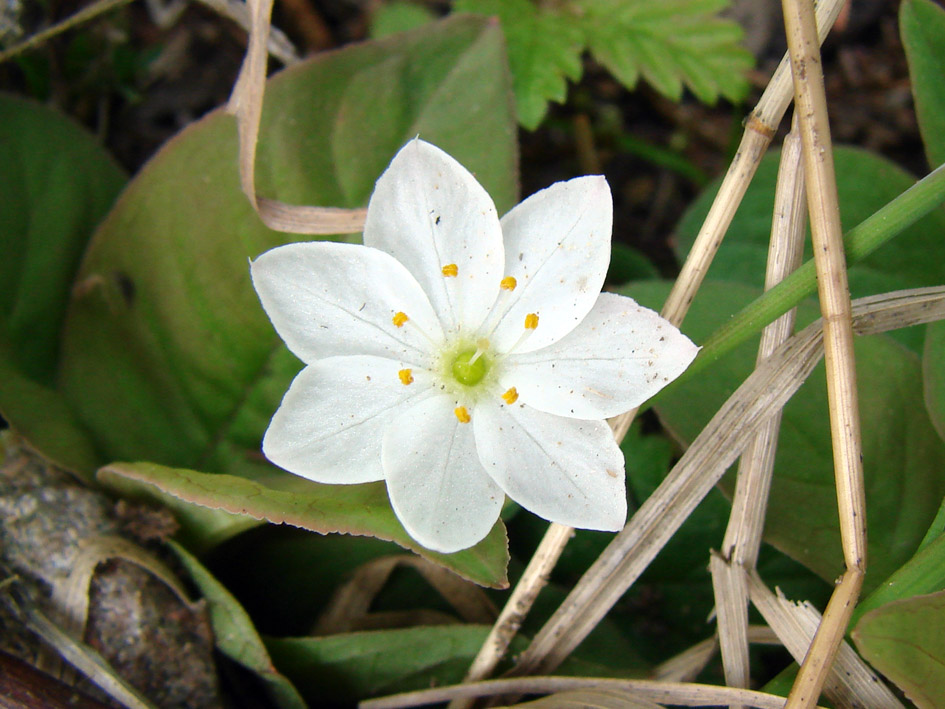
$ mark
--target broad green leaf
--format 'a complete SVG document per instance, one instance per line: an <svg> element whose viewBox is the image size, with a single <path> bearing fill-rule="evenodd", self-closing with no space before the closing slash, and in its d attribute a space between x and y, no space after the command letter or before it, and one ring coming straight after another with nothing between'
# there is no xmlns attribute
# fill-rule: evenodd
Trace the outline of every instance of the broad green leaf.
<svg viewBox="0 0 945 709"><path fill-rule="evenodd" d="M126 496L138 494L178 508L182 505L169 497L199 507L219 510L253 520L263 520L277 524L287 524L323 534L338 532L357 535L368 535L392 541L454 571L463 577L482 585L500 587L508 585L505 573L508 560L507 544L503 523L498 522L487 537L474 547L449 555L432 552L420 546L405 532L390 508L384 483L340 486L322 485L292 476L278 476L284 488L276 489L244 478L162 466L150 463L116 463L101 469L98 474L99 481ZM209 528L206 534L219 534L219 528ZM195 535L205 530L190 529ZM184 521L194 521L184 516Z"/></svg>
<svg viewBox="0 0 945 709"><path fill-rule="evenodd" d="M666 0L656 3L649 0L576 0L571 4L580 11L580 22L592 55L627 87L632 89L641 76L660 93L674 100L680 100L685 85L702 102L713 105L721 96L733 102L742 100L749 89L746 74L753 64L751 54L740 45L744 32L735 22L718 17L717 13L729 4L726 0Z"/></svg>
<svg viewBox="0 0 945 709"><path fill-rule="evenodd" d="M942 439L945 440L945 322L938 322L927 325L926 338L923 355L923 368L925 404L931 420Z"/></svg>
<svg viewBox="0 0 945 709"><path fill-rule="evenodd" d="M250 617L224 586L218 582L204 566L181 546L171 541L170 545L207 603L216 646L220 652L257 674L265 682L270 695L280 709L305 709L306 704L290 681L275 668L263 643L258 635Z"/></svg>
<svg viewBox="0 0 945 709"><path fill-rule="evenodd" d="M534 700L515 704L511 707L526 707L530 709L585 709L589 707L596 709L663 709L663 705L657 704L648 700L634 697L625 691L613 689L583 689L563 691Z"/></svg>
<svg viewBox="0 0 945 709"><path fill-rule="evenodd" d="M929 422L921 403L921 375L919 357L887 336L857 337L856 346L869 537L869 562L866 585L868 591L907 561L918 547L945 494L945 448ZM823 369L822 363L785 408L765 532L765 539L830 582L843 570ZM753 369L758 339L742 345L704 373L658 399L657 410L669 430L688 445L727 398ZM738 284L706 281L682 329L698 343L759 292ZM667 292L667 285L640 283L623 291L651 307L661 305ZM802 320L813 320L816 306L807 302L800 308ZM722 487L730 494L733 488L733 478L725 478Z"/></svg>
<svg viewBox="0 0 945 709"><path fill-rule="evenodd" d="M373 696L460 682L488 634L489 627L473 625L450 625L349 633L324 637L268 638L266 643L277 667L294 681L304 696L312 702L348 702Z"/></svg>
<svg viewBox="0 0 945 709"><path fill-rule="evenodd" d="M58 353L58 339L69 294L81 255L92 233L114 201L126 181L123 172L93 137L80 127L57 112L32 102L0 93L0 195L0 324L0 341L8 343L11 363L33 380L47 385L53 381Z"/></svg>
<svg viewBox="0 0 945 709"><path fill-rule="evenodd" d="M945 624L945 590L925 595L921 595L889 603L865 614L851 633L860 654L873 666L896 684L914 704L922 709L934 709L945 705L945 633L941 632Z"/></svg>
<svg viewBox="0 0 945 709"><path fill-rule="evenodd" d="M82 253L98 222L102 219L126 181L121 170L91 135L59 113L33 102L0 94L0 298L0 413L29 444L65 469L88 472L101 462L91 440L52 385L59 353L58 339L71 285Z"/></svg>
<svg viewBox="0 0 945 709"><path fill-rule="evenodd" d="M945 281L945 211L938 209L902 232L890 242L848 269L850 288L854 298L898 289L938 285ZM779 153L765 156L737 212L707 275L708 279L742 282L760 288L763 284L770 232ZM856 148L836 147L834 153L842 225L846 231L861 222L913 184L916 179L888 160ZM677 255L685 259L718 189L717 180L692 204L677 227ZM914 330L893 335L917 351L921 349L922 330ZM812 258L812 251L808 239L805 258Z"/></svg>
<svg viewBox="0 0 945 709"><path fill-rule="evenodd" d="M945 163L945 82L941 81L945 73L945 9L930 0L904 0L900 6L900 31L909 66L911 83L919 126L929 164L933 168Z"/></svg>
<svg viewBox="0 0 945 709"><path fill-rule="evenodd" d="M537 127L546 114L548 101L565 102L568 80L577 81L582 75L581 55L584 48L584 40L576 18L564 2L555 7L537 5L529 0L457 0L454 4L455 11L499 17L507 42L509 65L512 74L519 122L530 131Z"/></svg>

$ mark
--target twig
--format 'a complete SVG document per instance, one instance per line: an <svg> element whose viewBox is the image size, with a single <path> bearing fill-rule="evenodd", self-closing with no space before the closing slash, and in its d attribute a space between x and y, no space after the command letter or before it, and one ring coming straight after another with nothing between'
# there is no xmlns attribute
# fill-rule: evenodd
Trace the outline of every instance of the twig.
<svg viewBox="0 0 945 709"><path fill-rule="evenodd" d="M469 684L415 691L364 701L359 704L360 709L394 709L438 703L453 699L464 698L473 699L484 696L511 694L545 694L580 689L605 689L621 691L633 696L658 702L684 706L716 706L727 703L736 702L761 709L781 709L785 698L756 691L707 685L649 680L630 680L606 678L562 677L532 677L525 678L492 680Z"/></svg>
<svg viewBox="0 0 945 709"><path fill-rule="evenodd" d="M802 139L811 228L823 322L828 398L841 534L846 570L829 601L823 619L793 686L786 706L792 708L811 707L816 701L841 642L861 588L866 566L866 514L861 454L860 428L850 302L821 61L812 0L782 0L786 32L794 79L795 99Z"/></svg>
<svg viewBox="0 0 945 709"><path fill-rule="evenodd" d="M712 555L710 562L715 598L720 646L727 686L748 687L750 675L748 647L748 593L745 568L755 568L761 541L782 414L776 413L758 432L740 459L731 511L720 555ZM805 194L803 172L801 168L801 147L795 114L793 130L784 141L776 189L765 285L767 290L775 286L801 264L805 235ZM761 363L792 334L795 322L795 310L791 310L763 330L756 362Z"/></svg>

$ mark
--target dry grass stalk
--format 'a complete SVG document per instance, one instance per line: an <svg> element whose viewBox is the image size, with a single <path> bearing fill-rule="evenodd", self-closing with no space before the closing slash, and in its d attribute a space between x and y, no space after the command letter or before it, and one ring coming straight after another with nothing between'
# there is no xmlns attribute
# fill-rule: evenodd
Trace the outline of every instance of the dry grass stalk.
<svg viewBox="0 0 945 709"><path fill-rule="evenodd" d="M798 663L802 661L820 621L820 613L808 603L796 603L788 600L779 593L775 595L764 584L755 571L745 569L751 600L767 622ZM824 692L835 705L841 708L869 707L873 709L902 709L902 705L889 689L847 643L843 641L824 687Z"/></svg>
<svg viewBox="0 0 945 709"><path fill-rule="evenodd" d="M358 232L363 230L366 209L347 209L293 205L257 196L255 185L255 161L265 88L267 59L267 49L273 0L248 0L251 28L246 56L227 108L236 117L239 136L239 155L241 187L262 221L271 229L300 234L333 234Z"/></svg>
<svg viewBox="0 0 945 709"><path fill-rule="evenodd" d="M747 631L748 623L748 594L743 568L755 568L761 542L774 464L781 418L777 412L758 432L740 459L732 508L720 555L712 555L710 562L716 604L719 638L726 682L729 686L749 687L750 674ZM801 162L801 147L795 115L794 128L784 141L776 189L765 285L767 291L799 267L802 260L806 226L804 177ZM793 333L796 311L793 309L763 329L756 362L761 363Z"/></svg>
<svg viewBox="0 0 945 709"><path fill-rule="evenodd" d="M394 709L432 704L460 698L473 699L480 697L502 695L542 694L578 690L622 691L634 697L677 706L715 706L736 703L760 709L783 709L784 697L751 690L708 685L648 680L630 680L606 678L562 677L530 677L528 678L502 679L408 692L364 701L359 704L360 709Z"/></svg>
<svg viewBox="0 0 945 709"><path fill-rule="evenodd" d="M787 706L793 708L810 707L815 703L841 641L862 587L866 561L866 508L863 481L859 416L850 303L822 67L812 0L782 0L786 32L794 79L795 101L802 138L810 220L823 322L828 401L842 543L846 569L829 602L822 622L789 695Z"/></svg>
<svg viewBox="0 0 945 709"><path fill-rule="evenodd" d="M687 260L662 311L663 316L676 325L680 325L761 160L790 102L792 93L789 60L785 55L759 102L746 121L746 129L739 148ZM552 522L536 553L541 555L541 563L529 566L500 615L488 639L470 669L467 679L476 679L487 676L503 656L508 645L547 579L573 531ZM843 0L823 0L818 6L817 18L821 42L825 38L843 6ZM637 413L634 409L612 419L610 423L617 441L622 441ZM455 703L450 709L461 709L469 704ZM521 599L530 599L529 605L524 607ZM506 639L502 643L496 642L498 638Z"/></svg>
<svg viewBox="0 0 945 709"><path fill-rule="evenodd" d="M819 320L790 339L752 373L712 419L661 484L601 555L534 639L514 670L516 675L552 671L587 635L634 582L691 512L745 448L759 427L785 404L810 373L823 351L823 323ZM854 322L863 321L868 332L876 332L875 326L894 324L898 328L905 321L916 324L945 318L945 287L898 292L857 302L854 308Z"/></svg>

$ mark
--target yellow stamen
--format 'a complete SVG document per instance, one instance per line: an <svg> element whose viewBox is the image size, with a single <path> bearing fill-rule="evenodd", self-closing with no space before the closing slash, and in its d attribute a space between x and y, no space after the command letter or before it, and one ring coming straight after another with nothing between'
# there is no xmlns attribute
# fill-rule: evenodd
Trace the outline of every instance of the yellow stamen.
<svg viewBox="0 0 945 709"><path fill-rule="evenodd" d="M507 276L500 281L500 287L505 290L512 291L516 288L517 282L515 278L511 276Z"/></svg>
<svg viewBox="0 0 945 709"><path fill-rule="evenodd" d="M538 315L535 313L530 313L526 315L524 325L525 329L532 330L536 329L538 325L539 319Z"/></svg>
<svg viewBox="0 0 945 709"><path fill-rule="evenodd" d="M458 274L458 266L455 264L447 264L442 267L442 275L445 277L456 277Z"/></svg>
<svg viewBox="0 0 945 709"><path fill-rule="evenodd" d="M409 319L407 315L403 312L398 312L393 316L392 321L395 326L399 328L403 326Z"/></svg>
<svg viewBox="0 0 945 709"><path fill-rule="evenodd" d="M459 406L454 409L454 413L456 417L460 423L469 423L471 419L468 410L463 406Z"/></svg>
<svg viewBox="0 0 945 709"><path fill-rule="evenodd" d="M398 371L398 376L400 380L404 385L408 385L413 383L414 379L412 375L412 370L408 368Z"/></svg>
<svg viewBox="0 0 945 709"><path fill-rule="evenodd" d="M515 387L510 387L506 392L501 395L502 399L509 405L514 404L517 400L519 395Z"/></svg>

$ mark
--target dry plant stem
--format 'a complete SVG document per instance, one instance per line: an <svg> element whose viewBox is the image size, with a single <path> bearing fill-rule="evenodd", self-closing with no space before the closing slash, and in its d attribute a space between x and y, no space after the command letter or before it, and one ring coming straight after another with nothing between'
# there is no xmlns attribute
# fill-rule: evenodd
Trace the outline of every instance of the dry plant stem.
<svg viewBox="0 0 945 709"><path fill-rule="evenodd" d="M744 569L754 567L757 561L770 489L781 418L778 412L760 429L743 454L740 460L732 509L722 547L722 555L712 555L710 563L715 597L720 646L727 686L748 687L750 676L747 629L748 625L748 592ZM793 130L784 141L776 189L765 285L766 290L776 286L802 262L805 234L805 195L801 145L795 116ZM793 309L764 328L756 362L761 363L790 336L794 328L796 310Z"/></svg>
<svg viewBox="0 0 945 709"><path fill-rule="evenodd" d="M366 209L339 209L292 205L257 196L255 188L255 161L266 79L267 49L273 0L248 0L251 28L246 56L226 110L236 116L239 136L240 186L262 221L271 229L300 234L329 234L352 233L363 230Z"/></svg>
<svg viewBox="0 0 945 709"><path fill-rule="evenodd" d="M802 661L821 619L819 612L809 603L796 603L788 600L779 593L775 595L764 584L755 570L747 570L746 578L752 602L764 618L766 622L776 633L781 643L792 655L798 663ZM841 646L823 691L838 709L852 709L866 707L873 709L902 709L902 705L874 671L864 662L845 641Z"/></svg>
<svg viewBox="0 0 945 709"><path fill-rule="evenodd" d="M786 32L795 86L795 103L802 134L809 209L820 300L823 317L828 400L841 534L846 570L828 604L824 617L793 686L786 706L791 708L810 707L815 703L843 637L862 585L866 561L866 527L859 419L850 299L843 246L822 69L812 1L808 0L782 0Z"/></svg>
<svg viewBox="0 0 945 709"><path fill-rule="evenodd" d="M582 689L593 689L625 692L629 696L677 706L715 706L734 702L761 709L782 709L784 701L783 697L750 690L707 685L649 680L624 680L608 678L559 677L532 677L526 678L491 680L482 682L416 691L363 701L359 705L360 709L394 709L432 704L459 698L474 699L478 697L511 694L545 694Z"/></svg>

